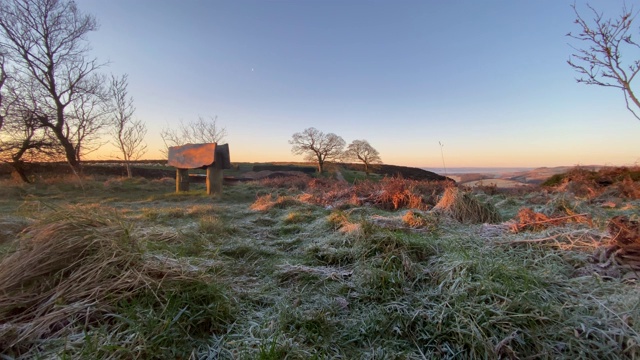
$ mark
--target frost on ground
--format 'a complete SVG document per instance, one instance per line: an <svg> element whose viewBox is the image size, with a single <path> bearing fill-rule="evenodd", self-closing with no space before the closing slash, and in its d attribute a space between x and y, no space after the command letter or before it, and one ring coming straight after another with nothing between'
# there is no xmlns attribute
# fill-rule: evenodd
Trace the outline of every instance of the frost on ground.
<svg viewBox="0 0 640 360"><path fill-rule="evenodd" d="M191 358L234 359L383 358L387 359L566 358L634 359L640 357L640 289L638 285L639 223L638 181L621 180L603 188L590 178L574 175L572 180L560 180L556 187L504 190L456 187L449 184L396 179L350 184L302 177L285 181L269 179L226 187L222 197L212 198L196 186L189 192L175 195L172 182L132 180L84 180L82 188L63 182L28 188L8 183L0 187L0 207L6 211L0 219L0 353L9 358Z"/></svg>

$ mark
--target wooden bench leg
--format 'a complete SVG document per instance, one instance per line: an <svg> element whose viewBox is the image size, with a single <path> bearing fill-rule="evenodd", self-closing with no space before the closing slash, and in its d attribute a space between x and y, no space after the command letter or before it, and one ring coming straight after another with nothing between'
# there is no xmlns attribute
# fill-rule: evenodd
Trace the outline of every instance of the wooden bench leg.
<svg viewBox="0 0 640 360"><path fill-rule="evenodd" d="M221 195L222 193L223 173L223 169L219 168L215 165L207 167L207 174L206 181L207 195Z"/></svg>
<svg viewBox="0 0 640 360"><path fill-rule="evenodd" d="M190 185L189 174L189 170L187 169L177 169L176 174L176 192L178 193L184 191L189 191Z"/></svg>

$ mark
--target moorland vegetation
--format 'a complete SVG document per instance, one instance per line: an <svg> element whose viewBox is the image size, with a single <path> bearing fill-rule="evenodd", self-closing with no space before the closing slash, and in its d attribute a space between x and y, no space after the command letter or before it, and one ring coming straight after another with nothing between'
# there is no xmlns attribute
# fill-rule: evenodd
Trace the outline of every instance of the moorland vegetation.
<svg viewBox="0 0 640 360"><path fill-rule="evenodd" d="M640 356L639 261L638 211L640 192L636 168L583 173L579 168L544 187L529 186L512 189L490 187L463 188L449 181L427 181L369 175L344 167L340 181L331 173L322 176L298 175L229 184L219 197L206 196L204 185L195 184L190 192L174 194L174 179L129 178L100 175L40 177L31 185L4 178L0 191L0 353L9 358L147 358L238 359L383 358L387 359L564 358L634 359Z"/></svg>

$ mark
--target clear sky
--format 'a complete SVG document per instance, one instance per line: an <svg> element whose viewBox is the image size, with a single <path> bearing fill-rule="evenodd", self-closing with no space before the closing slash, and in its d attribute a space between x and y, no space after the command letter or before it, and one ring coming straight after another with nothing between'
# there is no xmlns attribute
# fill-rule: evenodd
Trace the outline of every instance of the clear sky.
<svg viewBox="0 0 640 360"><path fill-rule="evenodd" d="M366 138L380 153L384 163L410 166L441 167L441 145L447 167L528 167L588 164L629 165L640 162L640 122L627 112L621 91L575 83L576 74L566 63L576 42L564 35L577 29L570 0L423 0L419 1L343 0L230 0L226 1L184 0L77 0L80 10L95 15L101 28L89 36L94 56L111 63L105 70L116 75L129 74L129 92L134 98L137 116L148 125L149 158L161 158L160 129L177 126L177 122L218 115L218 123L226 128L233 162L302 161L301 157L292 156L289 141L293 133L312 127L341 136L347 142ZM590 4L608 16L618 16L623 0L590 0ZM98 156L107 159L111 151L105 148ZM577 7L584 10L585 1L577 0ZM627 56L638 59L640 52ZM633 34L640 39L640 29Z"/></svg>

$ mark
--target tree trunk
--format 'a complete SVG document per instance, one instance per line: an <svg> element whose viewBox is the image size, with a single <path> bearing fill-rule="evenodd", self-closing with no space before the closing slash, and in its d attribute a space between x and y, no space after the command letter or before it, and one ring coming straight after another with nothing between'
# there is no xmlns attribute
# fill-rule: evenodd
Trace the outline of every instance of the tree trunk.
<svg viewBox="0 0 640 360"><path fill-rule="evenodd" d="M53 93L56 104L56 124L51 124L46 118L43 124L51 129L56 137L59 141L64 150L66 159L69 164L76 173L79 173L80 167L79 157L76 149L71 142L65 135L63 131L63 127L65 123L64 108L65 107L58 99L55 95L55 93Z"/></svg>
<svg viewBox="0 0 640 360"><path fill-rule="evenodd" d="M80 170L80 163L78 160L78 155L75 148L71 142L65 137L61 130L55 127L52 127L52 130L59 141L64 150L66 159L70 166L77 172Z"/></svg>
<svg viewBox="0 0 640 360"><path fill-rule="evenodd" d="M30 182L26 174L22 161L15 161L11 163L11 164L14 170L14 171L20 178L24 183L30 183Z"/></svg>
<svg viewBox="0 0 640 360"><path fill-rule="evenodd" d="M321 174L323 173L323 167L324 163L320 156L317 157L318 165L318 173Z"/></svg>
<svg viewBox="0 0 640 360"><path fill-rule="evenodd" d="M132 178L132 171L131 166L129 162L126 162L125 167L126 165L127 176L128 178Z"/></svg>

